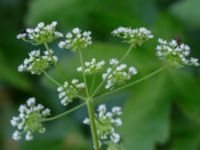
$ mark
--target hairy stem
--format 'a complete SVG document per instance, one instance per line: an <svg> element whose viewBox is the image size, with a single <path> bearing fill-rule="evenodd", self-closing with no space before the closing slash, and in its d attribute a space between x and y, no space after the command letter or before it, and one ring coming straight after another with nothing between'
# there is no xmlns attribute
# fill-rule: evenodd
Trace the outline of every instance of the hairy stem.
<svg viewBox="0 0 200 150"><path fill-rule="evenodd" d="M96 125L95 120L95 115L93 101L89 99L85 102L87 103L87 108L90 121L90 127L92 135L92 136L94 147L95 150L100 150L99 145L99 141L97 133Z"/></svg>

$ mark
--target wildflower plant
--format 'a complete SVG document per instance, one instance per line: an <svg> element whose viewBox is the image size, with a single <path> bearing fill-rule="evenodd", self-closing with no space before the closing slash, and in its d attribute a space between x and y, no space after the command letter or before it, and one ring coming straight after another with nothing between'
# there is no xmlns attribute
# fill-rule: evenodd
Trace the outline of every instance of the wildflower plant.
<svg viewBox="0 0 200 150"><path fill-rule="evenodd" d="M81 104L60 114L54 116L50 116L50 110L44 108L44 106L40 104L36 104L35 98L29 98L26 104L19 107L19 116L11 118L11 125L17 128L13 134L13 140L20 140L24 134L26 140L32 140L35 132L43 133L45 130L43 123L48 121L52 121L68 114L86 105L88 112L88 117L83 120L83 123L90 126L94 150L100 150L103 145L107 147L107 150L124 150L120 134L117 131L117 127L122 126L122 121L120 118L122 111L122 107L114 106L109 112L105 104L99 105L95 114L95 107L94 102L99 98L121 90L136 84L149 78L157 74L168 67L182 67L185 65L199 66L198 59L194 58L189 58L190 50L188 45L181 43L181 44L175 40L169 42L158 38L158 44L156 48L156 54L165 64L160 68L145 76L140 79L126 82L136 76L138 72L135 66L129 65L123 62L127 57L133 48L143 46L141 45L154 37L150 30L143 27L135 29L124 27L120 27L112 31L112 35L119 38L124 42L128 44L129 48L121 58L110 58L108 62L104 60L97 60L95 57L90 60L85 61L83 56L82 51L92 44L91 31L82 31L78 28L75 28L68 32L64 38L58 43L58 47L64 50L70 50L78 55L80 60L80 66L74 69L77 73L82 75L82 79L73 79L69 80L66 76L65 82L61 83L53 78L47 71L47 69L53 66L57 68L59 67L57 63L59 60L54 54L53 50L49 48L48 44L59 38L63 38L63 34L57 31L56 28L57 23L55 21L48 25L41 22L34 28L29 28L17 35L17 39L21 39L34 45L44 45L44 50L34 50L28 53L29 57L25 59L23 63L18 67L18 71L21 72L27 71L33 74L46 76L49 80L57 86L58 99L63 106L71 105L69 104L77 99L83 100ZM102 74L97 87L93 88L88 85L88 80L87 76L94 76L98 73ZM56 71L63 71L59 69Z"/></svg>

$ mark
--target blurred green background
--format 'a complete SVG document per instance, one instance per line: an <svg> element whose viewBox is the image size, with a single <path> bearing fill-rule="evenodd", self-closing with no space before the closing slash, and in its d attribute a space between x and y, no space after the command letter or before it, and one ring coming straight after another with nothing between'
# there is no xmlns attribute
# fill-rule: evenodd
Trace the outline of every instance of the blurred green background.
<svg viewBox="0 0 200 150"><path fill-rule="evenodd" d="M17 72L17 67L24 59L29 51L41 47L35 47L16 39L16 35L23 29L27 27L34 27L38 22L42 21L49 23L54 20L59 21L58 29L65 33L75 27L79 27L83 29L92 31L94 44L89 49L84 51L84 57L88 59L94 56L98 58L107 60L111 57L120 57L126 50L128 46L122 43L117 39L112 37L110 33L113 29L119 26L125 26L138 27L143 26L148 28L152 31L156 38L160 37L168 40L179 35L183 41L191 46L192 51L191 55L200 59L200 0L90 0L0 0L0 116L0 149L5 150L86 150L91 149L91 142L89 129L81 123L87 114L85 108L80 109L61 119L46 123L47 131L44 135L36 135L35 141L27 142L16 142L11 139L13 129L8 122L12 116L17 114L17 108L20 104L25 102L28 97L35 96L39 102L52 109L52 114L57 114L78 104L78 101L66 108L61 106L57 97L56 87L42 77L32 76L27 73L21 73ZM126 150L200 150L200 68L186 67L182 69L165 71L144 82L130 88L101 99L95 104L102 103L106 103L110 107L114 105L119 105L123 107L123 126L118 129L123 138L122 141ZM138 68L139 74L133 80L139 78L160 67L163 64L156 58L155 53L156 39L145 43L141 48L133 50L125 63L131 64ZM59 49L56 42L50 45L54 50L61 60L60 65L70 78L80 77L75 74L75 68L79 63L76 55ZM56 78L61 81L63 80L52 69L48 71Z"/></svg>

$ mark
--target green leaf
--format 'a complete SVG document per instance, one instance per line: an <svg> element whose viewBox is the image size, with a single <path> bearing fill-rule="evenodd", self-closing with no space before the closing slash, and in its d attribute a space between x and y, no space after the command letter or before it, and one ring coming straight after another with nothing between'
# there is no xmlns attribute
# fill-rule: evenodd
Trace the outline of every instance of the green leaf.
<svg viewBox="0 0 200 150"><path fill-rule="evenodd" d="M133 91L133 95L126 103L124 107L123 115L123 119L122 119L124 123L120 131L124 139L124 145L126 149L147 150L154 150L156 144L165 142L169 135L169 115L170 111L168 95L169 94L166 86L166 80L165 76L160 74L159 77L157 76L150 80L149 80L142 84L137 86Z"/></svg>
<svg viewBox="0 0 200 150"><path fill-rule="evenodd" d="M199 124L197 124L188 119L187 118L180 115L177 115L177 111L176 114L173 120L172 129L171 141L172 141L170 150L189 150L187 149L195 150L199 150L200 148L200 128Z"/></svg>
<svg viewBox="0 0 200 150"><path fill-rule="evenodd" d="M200 123L200 88L200 82L198 79L194 78L193 74L190 73L185 71L186 70L178 70L180 71L175 71L171 72L171 78L174 85L174 94L175 94L177 98L176 97L175 101L185 115L189 118L196 122L198 122Z"/></svg>

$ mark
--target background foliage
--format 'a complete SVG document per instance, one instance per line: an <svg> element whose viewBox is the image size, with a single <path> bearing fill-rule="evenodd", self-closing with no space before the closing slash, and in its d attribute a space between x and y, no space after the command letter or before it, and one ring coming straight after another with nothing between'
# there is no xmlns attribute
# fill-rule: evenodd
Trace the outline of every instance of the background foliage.
<svg viewBox="0 0 200 150"><path fill-rule="evenodd" d="M29 50L34 48L31 46L15 39L16 35L22 29L28 26L35 26L40 20L49 23L54 20L59 21L59 29L64 32L70 30L74 27L78 27L91 30L95 41L92 47L84 51L84 57L89 58L95 56L99 59L107 59L111 57L120 57L128 47L112 37L109 33L115 28L119 26L126 26L137 27L144 26L152 30L156 37L160 37L168 39L178 36L185 42L191 45L192 54L200 59L200 46L199 42L200 36L200 1L198 0L89 0L0 0L0 89L0 145L2 150L64 150L68 149L73 150L86 150L90 149L91 142L89 129L81 123L86 114L85 108L79 110L64 118L46 124L48 132L43 135L39 135L33 142L14 142L11 138L12 129L9 124L9 119L14 115L19 104L24 102L29 97L35 95L39 101L52 109L54 114L58 114L66 109L60 105L55 91L55 87L45 79L22 73L18 73L16 68L23 60L26 56ZM96 104L104 102L110 106L115 105L122 105L124 110L123 117L124 124L119 130L123 137L123 143L127 150L200 150L200 69L188 67L183 69L166 71L149 80L113 95L100 99ZM156 43L152 41L145 44L142 48L134 50L127 59L127 63L135 65L139 71L137 78L139 78L162 65L155 56L155 49ZM58 49L56 43L51 45L61 60L60 65L67 74L73 79L75 68L78 64L77 56L71 53ZM62 80L53 69L49 71L59 80ZM71 107L77 104L76 101Z"/></svg>

